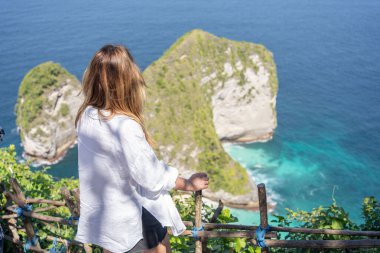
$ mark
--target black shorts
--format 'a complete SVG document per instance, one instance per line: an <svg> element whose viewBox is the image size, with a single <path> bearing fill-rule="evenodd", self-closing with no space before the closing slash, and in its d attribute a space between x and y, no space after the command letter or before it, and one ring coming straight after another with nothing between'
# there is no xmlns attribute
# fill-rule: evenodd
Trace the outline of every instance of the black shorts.
<svg viewBox="0 0 380 253"><path fill-rule="evenodd" d="M142 210L142 219L143 235L143 239L142 239L130 250L125 253L133 253L138 252L149 249L154 248L162 241L167 233L167 228L162 226L162 224L149 212L143 207Z"/></svg>

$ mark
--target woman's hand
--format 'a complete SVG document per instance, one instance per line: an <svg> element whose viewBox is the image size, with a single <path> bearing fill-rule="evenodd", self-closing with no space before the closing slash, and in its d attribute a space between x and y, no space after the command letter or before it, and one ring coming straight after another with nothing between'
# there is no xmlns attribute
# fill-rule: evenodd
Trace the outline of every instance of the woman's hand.
<svg viewBox="0 0 380 253"><path fill-rule="evenodd" d="M209 179L206 173L194 173L189 179L185 179L181 177L178 177L176 181L176 187L174 187L178 190L189 191L197 191L205 189L209 188L208 187Z"/></svg>
<svg viewBox="0 0 380 253"><path fill-rule="evenodd" d="M195 173L188 179L187 180L187 191L197 191L201 190L209 188L208 187L209 179L206 173Z"/></svg>

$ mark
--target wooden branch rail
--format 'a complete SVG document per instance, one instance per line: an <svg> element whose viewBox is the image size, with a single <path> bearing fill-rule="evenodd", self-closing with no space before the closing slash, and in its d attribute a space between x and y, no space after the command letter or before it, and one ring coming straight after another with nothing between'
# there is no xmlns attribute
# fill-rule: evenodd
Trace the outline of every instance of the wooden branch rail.
<svg viewBox="0 0 380 253"><path fill-rule="evenodd" d="M63 187L61 191L64 201L60 201L25 197L16 179L10 178L10 184L13 191L8 191L3 183L0 183L0 191L6 198L7 202L0 210L4 210L6 213L0 216L0 220L6 222L11 235L4 235L4 239L14 243L15 247L14 252L21 253L24 243L20 238L18 231L25 230L28 240L32 240L35 235L32 218L46 226L53 228L55 227L53 223L57 223L70 226L78 226L78 221L73 219L58 217L42 214L40 213L59 207L66 207L70 211L71 217L80 217L80 199L79 189L69 190ZM270 231L265 233L264 238L265 247L262 248L262 252L269 252L271 247L290 248L316 248L320 249L367 248L380 248L380 231L361 231L303 228L270 226ZM207 240L210 238L246 238L255 245L257 245L257 238L256 231L259 226L253 225L225 224L215 223L224 206L221 200L209 223L202 223L202 192L198 190L195 194L195 221L184 221L185 225L190 228L203 228L196 231L195 236L193 230L188 229L180 235L183 236L195 237L195 253L210 252L207 248ZM345 240L277 240L277 232L336 235L370 237L375 239ZM268 223L268 219L266 193L265 184L258 184L258 191L261 229L267 227ZM67 246L68 253L69 251L69 246L75 245L83 248L88 253L92 251L90 246L76 241L62 238L58 238L48 235L45 240L52 241L56 239ZM47 204L47 206L42 206L30 211L22 210L23 217L22 221L23 227L20 228L17 224L18 215L15 208L24 207L28 204ZM34 245L30 246L29 250L35 252L47 253L48 251L41 248L38 242ZM172 234L169 228L169 234Z"/></svg>
<svg viewBox="0 0 380 253"><path fill-rule="evenodd" d="M4 239L5 239L12 242L20 247L24 246L23 245L23 242L12 237L7 235L4 235ZM49 252L48 251L41 249L35 246L30 246L30 248L29 249L34 252L45 253Z"/></svg>
<svg viewBox="0 0 380 253"><path fill-rule="evenodd" d="M43 199L27 198L26 201L29 204L41 204L43 203L53 205L58 207L61 206L65 206L66 204L65 202L59 201L49 200Z"/></svg>
<svg viewBox="0 0 380 253"><path fill-rule="evenodd" d="M43 221L50 222L56 222L65 225L77 225L79 221L75 220L70 220L67 218L56 217L45 215L40 214L36 213L33 211L30 212L26 211L22 211L22 214L26 217L31 218L35 218ZM6 210L10 211L11 212L18 213L12 208L7 207Z"/></svg>
<svg viewBox="0 0 380 253"><path fill-rule="evenodd" d="M356 248L380 248L380 239L364 239L362 240L266 240L265 242L268 247L294 248L309 248L330 249Z"/></svg>
<svg viewBox="0 0 380 253"><path fill-rule="evenodd" d="M317 234L340 235L356 236L375 237L380 237L380 231L359 231L345 230L323 229L297 228L293 227L283 227L271 226L271 232L287 232L296 233ZM232 224L210 223L204 223L205 230L220 229L229 229L248 230L252 230L256 231L259 226L244 225ZM193 227L194 226L192 221L184 221L184 224L189 227Z"/></svg>
<svg viewBox="0 0 380 253"><path fill-rule="evenodd" d="M57 237L57 241L63 243L68 246L73 245L82 246L83 248L83 244L81 242L73 241L69 241L64 239L58 238ZM16 240L10 236L6 235L4 235L4 239L5 239L14 243L20 246L23 246L23 242L19 240ZM37 252L41 252L45 253L49 252L47 250L39 249L35 246L30 246L30 251ZM56 238L52 236L47 236L45 239L49 241L54 241Z"/></svg>
<svg viewBox="0 0 380 253"><path fill-rule="evenodd" d="M198 233L198 237L203 238L256 238L255 231L199 231ZM192 236L192 230L186 230L180 235L183 236ZM266 234L266 238L276 238L276 233L272 232L270 232Z"/></svg>

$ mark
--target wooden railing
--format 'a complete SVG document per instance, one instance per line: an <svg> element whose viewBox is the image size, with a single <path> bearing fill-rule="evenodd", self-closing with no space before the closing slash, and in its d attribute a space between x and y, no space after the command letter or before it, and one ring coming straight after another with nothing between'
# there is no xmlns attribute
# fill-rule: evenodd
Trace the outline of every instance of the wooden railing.
<svg viewBox="0 0 380 253"><path fill-rule="evenodd" d="M18 230L25 230L28 242L32 242L36 237L32 217L47 226L53 226L49 223L56 223L73 226L77 226L77 219L57 217L41 214L41 212L64 206L68 208L72 217L79 217L80 213L79 200L79 189L69 190L63 187L60 191L65 201L59 201L44 199L26 199L16 179L10 178L10 184L13 191L6 189L5 184L1 183L1 192L7 200L6 205L1 209L5 210L5 214L1 216L1 220L5 221L11 234L5 234L4 239L10 241L15 244L16 252L21 252L24 244L20 238ZM380 231L357 231L347 230L317 229L271 226L269 231L265 233L265 238L264 242L267 247L262 247L262 252L269 252L270 248L278 247L285 248L316 248L320 249L347 248L380 248ZM214 223L221 212L223 208L223 203L219 200L219 205L214 214L210 223L206 223L202 224L201 214L202 200L202 191L195 192L195 221L184 221L185 225L190 228L198 228L203 226L204 230L196 231L195 253L206 252L207 238L247 238L255 245L257 245L257 236L256 231L259 226ZM277 240L277 232L338 235L367 237L367 239L353 240ZM260 218L261 227L266 228L268 223L266 193L265 184L259 184L258 187ZM93 251L89 245L84 245L80 242L66 238L57 238L53 236L47 236L45 239L49 241L57 240L65 244L67 250L72 245L81 246L87 253ZM41 248L38 240L28 245L28 249L34 252L48 252L48 250ZM28 205L41 204L42 203L49 205L30 210L27 209ZM194 231L189 229L180 235L185 236L194 237ZM17 227L17 220L21 218L22 228ZM223 231L216 231L219 229L223 229Z"/></svg>

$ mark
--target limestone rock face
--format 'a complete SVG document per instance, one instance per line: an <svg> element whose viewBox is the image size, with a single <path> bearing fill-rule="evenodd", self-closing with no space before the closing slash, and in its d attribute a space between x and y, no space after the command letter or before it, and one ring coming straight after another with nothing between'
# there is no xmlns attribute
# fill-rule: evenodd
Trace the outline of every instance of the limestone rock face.
<svg viewBox="0 0 380 253"><path fill-rule="evenodd" d="M218 81L212 96L213 119L217 134L222 141L237 142L247 142L267 140L271 138L277 125L275 106L276 100L276 91L274 91L270 82L270 77L271 73L266 64L257 54L252 53L248 58L256 68L249 66L244 68L240 61L230 63L230 62L225 63L223 74L227 77L224 82ZM244 78L243 85L240 85L241 80L234 76L234 71L238 71ZM230 65L235 63L235 66Z"/></svg>
<svg viewBox="0 0 380 253"><path fill-rule="evenodd" d="M240 42L218 37L204 31L197 29L187 33L181 37L157 60L150 65L143 73L148 86L146 112L148 131L152 133L154 138L159 145L157 152L167 162L180 169L181 173L185 177L196 171L206 171L210 178L209 190L205 191L204 195L216 200L220 198L227 204L249 208L257 206L257 193L255 183L250 178L245 169L231 158L224 150L222 142L247 142L270 139L277 124L275 106L277 90L277 81L276 70L272 55L264 46L246 42Z"/></svg>
<svg viewBox="0 0 380 253"><path fill-rule="evenodd" d="M74 144L76 140L76 133L74 125L75 117L79 107L83 100L83 96L79 95L81 87L79 81L59 64L51 62L46 62L35 67L27 73L22 81L19 90L18 102L16 106L17 122L24 150L24 156L31 159L35 162L40 164L53 163L62 157L70 146Z"/></svg>

